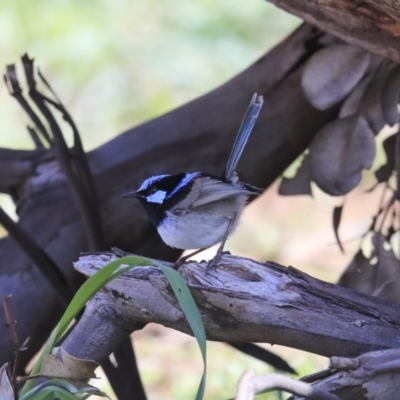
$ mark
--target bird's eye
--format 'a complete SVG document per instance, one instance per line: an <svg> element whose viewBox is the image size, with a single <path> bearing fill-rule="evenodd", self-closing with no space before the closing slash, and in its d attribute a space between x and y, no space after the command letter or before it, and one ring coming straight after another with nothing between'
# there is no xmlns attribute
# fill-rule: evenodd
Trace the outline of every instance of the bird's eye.
<svg viewBox="0 0 400 400"><path fill-rule="evenodd" d="M157 192L158 189L154 186L148 189L148 195L151 195Z"/></svg>

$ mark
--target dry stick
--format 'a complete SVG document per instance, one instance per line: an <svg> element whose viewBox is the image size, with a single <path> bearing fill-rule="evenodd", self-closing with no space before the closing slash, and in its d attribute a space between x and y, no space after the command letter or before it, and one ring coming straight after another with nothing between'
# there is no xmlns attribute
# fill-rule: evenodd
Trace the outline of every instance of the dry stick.
<svg viewBox="0 0 400 400"><path fill-rule="evenodd" d="M29 380L35 379L42 378L48 379L55 378L54 376L50 376L41 374L37 374L33 375L27 375L19 378L18 380L18 384L21 384Z"/></svg>
<svg viewBox="0 0 400 400"><path fill-rule="evenodd" d="M54 262L36 242L30 234L24 230L21 226L16 223L0 208L0 222L14 238L32 260L43 273L46 279L48 279L55 290L61 302L65 305L69 303L73 296L74 291L68 281ZM11 96L15 98L39 130L49 145L52 146L52 141L44 125L24 97L17 78L15 65L11 65L7 67L7 73L4 77L5 82ZM34 138L34 140L37 147L40 142L37 144ZM28 129L32 136L31 129Z"/></svg>
<svg viewBox="0 0 400 400"><path fill-rule="evenodd" d="M0 207L0 223L9 233L37 266L47 280L48 280L55 291L61 303L66 307L72 299L74 291L66 278L58 267L42 248L36 242L33 237L18 224L10 218L8 214Z"/></svg>
<svg viewBox="0 0 400 400"><path fill-rule="evenodd" d="M104 249L100 215L97 203L97 198L92 177L83 147L76 127L71 117L61 103L57 103L37 91L34 76L33 60L25 54L22 59L29 88L30 96L49 123L54 139L54 150L59 164L67 178L71 191L83 222L90 250L95 251ZM110 380L114 390L119 397L129 399L132 394L132 386L135 391L137 399L146 399L146 397L137 366L132 345L129 337L113 352L120 367L116 370L111 363L104 363L103 367ZM70 125L74 133L74 147L78 160L78 174L72 167L70 153L61 131L50 110L47 106L46 102L62 112L64 118ZM39 75L58 101L57 97L43 76ZM130 385L115 385L121 381L130 382ZM125 372L125 378L120 374Z"/></svg>
<svg viewBox="0 0 400 400"><path fill-rule="evenodd" d="M39 72L39 76L46 86L55 97L56 101L38 92L44 102L48 103L58 110L62 114L63 118L70 126L73 132L74 142L72 149L73 155L74 157L69 156L70 161L74 161L73 166L76 170L74 172L75 176L81 181L81 190L85 190L87 202L90 202L90 209L93 213L91 230L93 234L97 234L97 241L95 246L90 249L92 251L100 251L104 249L104 240L102 232L101 216L99 210L96 191L93 179L84 149L76 126L71 116L43 75ZM65 140L64 143L66 147Z"/></svg>
<svg viewBox="0 0 400 400"><path fill-rule="evenodd" d="M29 340L29 336L25 341L21 346L20 346L16 330L14 321L11 314L8 301L13 295L4 296L3 294L2 299L3 306L7 327L9 328L14 348L14 352L15 356L13 363L11 378L11 384L14 390L15 390L16 379L17 375L19 356L22 351L26 350L26 347Z"/></svg>
<svg viewBox="0 0 400 400"><path fill-rule="evenodd" d="M382 232L386 219L396 199L396 194L394 193L391 197L383 211L384 213L382 217L382 218L378 232ZM378 243L378 247L375 249L376 251L378 261L373 267L373 273L372 282L374 288L375 286L375 282L377 281L378 271L380 265L379 261L381 258L381 248ZM377 288L373 290L375 291L376 290L380 288Z"/></svg>
<svg viewBox="0 0 400 400"><path fill-rule="evenodd" d="M29 94L31 98L48 122L54 139L54 151L57 159L62 170L66 176L76 205L80 214L88 241L89 249L98 250L101 243L101 232L91 228L98 226L95 220L96 214L91 206L91 202L86 194L82 184L75 175L71 163L71 159L69 150L61 131L52 113L46 104L43 96L36 90L36 82L34 78L33 60L25 54L22 59L29 90Z"/></svg>
<svg viewBox="0 0 400 400"><path fill-rule="evenodd" d="M357 357L339 357L335 356L330 358L330 367L335 369L338 371L354 371L360 375L358 376L371 377L381 374L391 373L400 371L400 360L399 355L400 349L388 349L386 350L361 354Z"/></svg>
<svg viewBox="0 0 400 400"><path fill-rule="evenodd" d="M32 108L24 97L21 89L18 82L15 65L14 64L7 66L7 73L3 77L6 85L8 89L10 95L15 98L20 105L27 114L34 124L39 130L43 136L45 140L50 147L52 146L52 140L49 134L40 119L33 110Z"/></svg>
<svg viewBox="0 0 400 400"><path fill-rule="evenodd" d="M374 216L370 225L366 231L361 235L361 238L358 247L358 251L360 251L362 247L363 242L369 233L374 231L379 217L383 211L383 201L384 203L386 193L389 187L388 182L385 182L380 198L377 212L375 216ZM378 186L380 182L378 182L376 186L374 188Z"/></svg>
<svg viewBox="0 0 400 400"><path fill-rule="evenodd" d="M302 381L300 381L275 373L263 375L257 375L251 370L247 370L242 376L238 384L235 400L252 400L255 395L268 391L280 389L290 393L304 397L308 399L323 400L340 400L340 398L334 394L314 387Z"/></svg>
<svg viewBox="0 0 400 400"><path fill-rule="evenodd" d="M61 112L65 121L70 125L73 132L74 141L73 150L77 160L76 164L79 170L79 176L83 182L83 187L88 190L89 198L92 202L92 206L98 214L97 219L100 224L96 229L101 229L101 218L98 205L96 189L95 190L94 182L87 158L80 137L78 130L69 112L61 102L59 98L55 92L40 71L38 71L39 76L56 99L57 103L48 98L48 101Z"/></svg>
<svg viewBox="0 0 400 400"><path fill-rule="evenodd" d="M28 125L27 128L27 129L34 144L37 150L38 149L45 149L45 148L39 136L34 128Z"/></svg>
<svg viewBox="0 0 400 400"><path fill-rule="evenodd" d="M396 199L397 193L393 193L393 194L387 203L386 207L384 210L384 212L378 232L382 232L386 219Z"/></svg>
<svg viewBox="0 0 400 400"><path fill-rule="evenodd" d="M308 383L313 383L320 380L324 379L330 376L331 376L337 372L335 369L324 369L326 370L318 371L318 372L307 375L301 378L300 381L302 381Z"/></svg>

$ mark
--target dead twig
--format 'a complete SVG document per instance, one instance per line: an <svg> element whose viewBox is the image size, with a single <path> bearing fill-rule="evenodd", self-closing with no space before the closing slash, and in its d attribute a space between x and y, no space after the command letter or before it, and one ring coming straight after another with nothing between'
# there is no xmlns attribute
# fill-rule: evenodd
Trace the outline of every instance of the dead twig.
<svg viewBox="0 0 400 400"><path fill-rule="evenodd" d="M239 381L235 398L235 400L253 400L257 394L275 390L281 390L310 399L327 400L341 400L337 396L331 393L314 387L304 382L293 379L289 377L274 373L263 375L256 375L253 370L247 370L242 376Z"/></svg>
<svg viewBox="0 0 400 400"><path fill-rule="evenodd" d="M9 305L9 300L13 295L3 295L2 298L3 307L5 315L6 323L7 327L9 328L14 348L14 359L12 363L10 381L15 393L16 389L16 385L18 366L19 361L20 353L27 349L27 345L29 341L29 336L21 346L19 342L15 325L15 321L12 317Z"/></svg>

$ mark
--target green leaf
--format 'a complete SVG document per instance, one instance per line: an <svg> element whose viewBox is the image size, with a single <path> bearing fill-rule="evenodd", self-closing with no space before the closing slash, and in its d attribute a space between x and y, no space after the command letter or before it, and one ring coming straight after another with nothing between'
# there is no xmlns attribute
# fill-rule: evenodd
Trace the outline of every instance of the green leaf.
<svg viewBox="0 0 400 400"><path fill-rule="evenodd" d="M31 372L31 376L36 374L40 371L43 359L46 354L50 354L52 349L58 340L64 335L72 321L94 295L112 280L133 268L137 266L158 266L166 276L198 343L201 353L204 365L203 373L196 396L196 400L202 400L204 396L206 380L206 337L203 323L199 312L192 296L185 282L178 272L157 262L148 259L143 257L131 256L126 256L114 261L100 269L85 282L77 292L61 319L57 326L53 331L38 361ZM34 391L34 396L38 396L43 390L44 396L48 395L48 387L42 387L42 385L34 389L32 389L35 379L31 379L25 384L21 392L22 397L19 400L47 400L47 397L29 397L30 389ZM60 398L69 400L71 397L64 397L69 395L76 399L76 397L65 392ZM41 392L37 392L37 388L41 388ZM44 383L54 382L55 380L51 380ZM56 380L62 382L69 383L61 380ZM124 265L126 267L119 268Z"/></svg>
<svg viewBox="0 0 400 400"><path fill-rule="evenodd" d="M84 400L88 398L93 395L95 395L99 397L104 397L110 400L112 399L105 393L106 392L101 391L97 388L92 386L88 386L80 389L77 391L77 394L87 394L81 398Z"/></svg>
<svg viewBox="0 0 400 400"><path fill-rule="evenodd" d="M157 265L147 258L134 256L126 256L112 262L102 268L90 277L79 289L64 313L60 321L50 336L38 360L34 366L30 375L32 376L39 373L45 355L50 354L52 349L57 341L64 335L73 320L91 298L108 283L115 278L121 275L136 266L153 265ZM21 396L25 394L35 385L35 379L31 379L26 382L21 392ZM123 265L127 265L125 268L119 268Z"/></svg>
<svg viewBox="0 0 400 400"><path fill-rule="evenodd" d="M56 388L61 388L73 393L77 391L76 387L71 383L67 381L60 379L50 379L33 388L27 393L21 396L18 400L27 400L36 399L35 396L41 393L48 393L49 389L53 390Z"/></svg>
<svg viewBox="0 0 400 400"><path fill-rule="evenodd" d="M75 400L79 399L75 395L64 389L56 387L46 387L37 393L27 398L27 400L52 400L56 399L65 400Z"/></svg>
<svg viewBox="0 0 400 400"><path fill-rule="evenodd" d="M206 336L200 313L199 312L191 293L184 280L179 273L172 269L157 263L160 269L162 270L170 284L173 291L191 328L199 346L203 360L204 367L202 376L196 396L196 400L201 400L204 396L206 380Z"/></svg>
<svg viewBox="0 0 400 400"><path fill-rule="evenodd" d="M94 394L98 396L105 397L111 400L105 393L90 385L79 389L67 380L57 379L51 379L44 382L31 390L18 400L52 400L55 398L70 400L82 399L86 399Z"/></svg>

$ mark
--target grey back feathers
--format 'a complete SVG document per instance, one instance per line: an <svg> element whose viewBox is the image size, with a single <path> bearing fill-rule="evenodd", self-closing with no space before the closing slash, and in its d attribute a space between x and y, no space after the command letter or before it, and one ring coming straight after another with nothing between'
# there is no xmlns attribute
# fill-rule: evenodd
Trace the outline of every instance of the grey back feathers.
<svg viewBox="0 0 400 400"><path fill-rule="evenodd" d="M229 198L254 194L239 185L234 185L230 183L224 182L209 176L199 176L194 181L190 191L184 199L177 204L174 208L179 208L181 212L185 210L187 211L191 210L192 211L199 207L225 199Z"/></svg>

